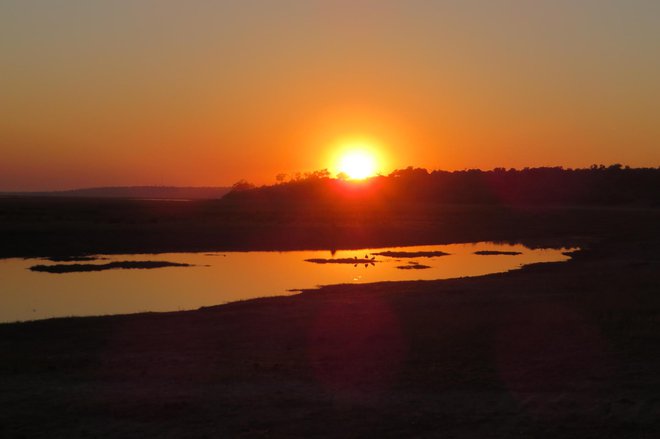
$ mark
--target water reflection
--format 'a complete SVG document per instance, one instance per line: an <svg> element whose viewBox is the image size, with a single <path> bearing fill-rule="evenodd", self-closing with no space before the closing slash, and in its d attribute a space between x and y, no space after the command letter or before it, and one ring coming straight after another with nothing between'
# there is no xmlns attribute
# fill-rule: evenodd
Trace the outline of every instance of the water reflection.
<svg viewBox="0 0 660 439"><path fill-rule="evenodd" d="M324 251L189 253L146 255L119 255L103 256L102 264L123 261L167 261L193 265L189 267L170 267L147 270L132 269L58 274L28 271L30 266L51 262L19 259L0 259L0 321L30 320L52 317L115 314L149 311L171 311L189 309L258 297L293 294L292 289L301 289L330 284L443 279L503 272L531 263L561 261L569 259L563 253L571 249L530 249L520 245L485 243L462 244L369 249ZM369 260L367 264L309 263L309 259L334 259ZM375 256L379 263L370 263Z"/></svg>

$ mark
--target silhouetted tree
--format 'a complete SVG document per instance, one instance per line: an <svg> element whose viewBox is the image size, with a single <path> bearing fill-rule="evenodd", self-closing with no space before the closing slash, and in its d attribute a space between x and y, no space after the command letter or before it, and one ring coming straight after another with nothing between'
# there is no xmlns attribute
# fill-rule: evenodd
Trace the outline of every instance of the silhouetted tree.
<svg viewBox="0 0 660 439"><path fill-rule="evenodd" d="M635 204L660 206L660 168L631 168L615 164L610 166L594 165L586 169L566 169L558 167L525 168L521 170L498 168L488 171L473 169L452 172L437 170L430 172L426 169L410 167L394 171L387 176L377 176L361 181L347 180L342 174L333 179L326 169L304 174L297 173L294 178L276 185L257 188L243 180L235 184L232 191L224 198L278 203L305 203L316 202L330 205L347 201L399 203L421 202L426 203L466 204L537 205L591 205Z"/></svg>
<svg viewBox="0 0 660 439"><path fill-rule="evenodd" d="M242 179L232 185L232 187L231 191L234 192L246 191L255 188L255 185L243 179Z"/></svg>

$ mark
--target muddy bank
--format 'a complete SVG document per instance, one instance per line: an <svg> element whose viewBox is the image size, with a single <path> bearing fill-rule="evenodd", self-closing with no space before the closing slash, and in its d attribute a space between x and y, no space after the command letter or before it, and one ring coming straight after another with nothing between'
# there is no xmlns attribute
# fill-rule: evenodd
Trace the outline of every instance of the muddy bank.
<svg viewBox="0 0 660 439"><path fill-rule="evenodd" d="M410 270L430 269L432 267L416 262L410 262L406 265L403 265L397 266L397 269Z"/></svg>
<svg viewBox="0 0 660 439"><path fill-rule="evenodd" d="M378 262L377 260L369 258L360 258L354 257L356 258L338 258L334 259L320 258L315 258L307 259L304 261L319 264L374 264Z"/></svg>
<svg viewBox="0 0 660 439"><path fill-rule="evenodd" d="M169 267L190 267L190 264L161 261L117 261L104 264L66 264L44 265L36 265L29 268L31 271L61 274L65 273L88 272L92 272L121 269L153 269Z"/></svg>

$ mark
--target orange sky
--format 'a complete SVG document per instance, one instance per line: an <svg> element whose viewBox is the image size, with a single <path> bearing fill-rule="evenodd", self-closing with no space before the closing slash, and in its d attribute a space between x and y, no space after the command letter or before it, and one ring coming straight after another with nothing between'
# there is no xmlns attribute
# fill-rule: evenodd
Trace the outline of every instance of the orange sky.
<svg viewBox="0 0 660 439"><path fill-rule="evenodd" d="M7 0L0 8L0 190L34 190L113 185L227 185L243 178L259 184L274 182L275 174L333 168L338 145L345 139L369 139L381 149L381 173L408 166L449 169L561 165L573 167L620 162L633 166L660 166L660 3L651 1L580 0L530 1L322 0L289 0L193 1L155 0L100 2Z"/></svg>

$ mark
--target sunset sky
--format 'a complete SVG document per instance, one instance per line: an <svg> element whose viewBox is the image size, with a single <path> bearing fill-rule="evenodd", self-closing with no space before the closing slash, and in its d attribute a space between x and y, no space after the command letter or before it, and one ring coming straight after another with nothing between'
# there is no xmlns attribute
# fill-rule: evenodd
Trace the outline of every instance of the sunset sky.
<svg viewBox="0 0 660 439"><path fill-rule="evenodd" d="M57 189L114 185L228 185L242 178L260 184L275 182L275 174L328 168L335 173L340 150L350 144L363 144L377 151L379 172L410 166L446 169L541 166L583 167L596 163L660 167L660 0L447 1L417 0L247 0L225 1L123 0L3 0L0 4L0 191Z"/></svg>

